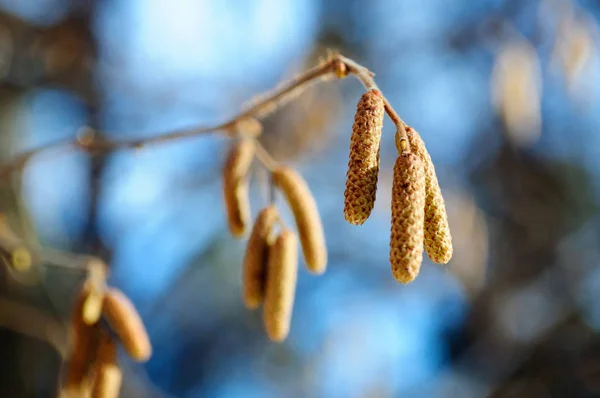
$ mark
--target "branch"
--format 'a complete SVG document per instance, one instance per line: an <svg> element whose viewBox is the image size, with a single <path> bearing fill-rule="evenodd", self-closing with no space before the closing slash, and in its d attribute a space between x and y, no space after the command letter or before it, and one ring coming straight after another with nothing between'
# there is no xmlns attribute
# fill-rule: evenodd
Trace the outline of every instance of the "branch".
<svg viewBox="0 0 600 398"><path fill-rule="evenodd" d="M229 137L243 135L237 128L239 124L248 119L254 119L259 120L280 108L315 83L337 77L341 79L351 74L361 82L367 90L378 88L373 78L374 74L365 67L350 59L338 54L331 54L328 59L322 62L317 66L305 72L271 92L257 98L250 107L224 123L210 126L201 126L158 134L145 138L111 141L103 141L96 139L97 132L89 127L85 127L81 129L76 139L59 141L22 153L9 162L0 165L0 180L7 178L13 172L21 169L35 156L41 153L47 154L51 152L55 154L78 149L90 153L102 153L120 149L138 149L149 145L165 143L171 141L219 132ZM392 107L387 99L383 96L386 112L395 125L399 133L407 143L405 124ZM262 146L258 145L259 150L257 154L259 160L269 171L278 164Z"/></svg>

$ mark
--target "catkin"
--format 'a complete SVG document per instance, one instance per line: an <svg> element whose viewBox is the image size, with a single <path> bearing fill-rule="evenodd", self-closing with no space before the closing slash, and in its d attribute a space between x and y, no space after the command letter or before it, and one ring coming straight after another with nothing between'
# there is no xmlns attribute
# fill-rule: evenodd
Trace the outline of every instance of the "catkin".
<svg viewBox="0 0 600 398"><path fill-rule="evenodd" d="M449 262L452 256L453 252L452 240L445 207L445 203L442 194L438 181L433 163L423 141L417 132L409 126L406 130L412 153L418 156L423 165L425 173L425 186L426 192L425 205L424 236L424 247L430 259L436 263L441 264L445 264Z"/></svg>
<svg viewBox="0 0 600 398"><path fill-rule="evenodd" d="M97 259L90 259L87 265L88 273L88 279L86 282L88 295L83 304L82 314L84 322L89 325L95 324L101 318L107 267L103 262Z"/></svg>
<svg viewBox="0 0 600 398"><path fill-rule="evenodd" d="M127 353L135 360L139 362L145 362L150 358L152 349L146 329L138 313L133 304L120 290L113 288L108 288L105 292L103 307L103 314L112 328L119 337Z"/></svg>
<svg viewBox="0 0 600 398"><path fill-rule="evenodd" d="M245 306L249 309L255 309L259 307L263 300L265 287L265 281L267 264L268 246L268 239L273 227L279 216L277 209L273 204L261 211L257 217L248 241L243 264L243 295Z"/></svg>
<svg viewBox="0 0 600 398"><path fill-rule="evenodd" d="M422 260L423 242L423 231L425 196L425 176L422 161L415 155L411 153L398 156L395 164L392 191L392 218L390 248L390 261L393 274L397 281L406 284L417 278Z"/></svg>
<svg viewBox="0 0 600 398"><path fill-rule="evenodd" d="M223 170L223 194L230 232L235 237L241 237L243 236L250 221L250 206L247 175L251 164L255 154L255 142L251 139L239 139L232 147L228 154Z"/></svg>
<svg viewBox="0 0 600 398"><path fill-rule="evenodd" d="M297 237L295 233L289 230L283 230L276 239L269 251L267 278L265 296L263 317L265 328L269 337L273 341L283 341L287 336L289 332L292 315L297 278L298 264L297 255L298 257Z"/></svg>
<svg viewBox="0 0 600 398"><path fill-rule="evenodd" d="M117 346L114 340L107 333L103 333L100 342L96 364L96 377L93 391L92 398L118 398L122 382L122 372L117 362Z"/></svg>
<svg viewBox="0 0 600 398"><path fill-rule="evenodd" d="M273 182L281 189L285 196L293 213L297 227L306 264L309 270L316 274L321 274L325 271L327 260L327 252L323 228L316 203L305 180L294 170L284 166L280 166L272 172Z"/></svg>
<svg viewBox="0 0 600 398"><path fill-rule="evenodd" d="M65 383L62 388L62 397L79 397L89 393L92 366L95 358L98 334L99 328L99 324L89 325L85 323L82 316L84 304L89 294L89 286L84 285L76 300L72 314L71 320L72 342L66 373Z"/></svg>
<svg viewBox="0 0 600 398"><path fill-rule="evenodd" d="M361 225L367 220L374 206L376 195L380 158L379 160L380 145L384 114L384 102L380 92L373 88L362 95L358 103L351 135L349 158L345 192L344 193L344 217L350 224Z"/></svg>

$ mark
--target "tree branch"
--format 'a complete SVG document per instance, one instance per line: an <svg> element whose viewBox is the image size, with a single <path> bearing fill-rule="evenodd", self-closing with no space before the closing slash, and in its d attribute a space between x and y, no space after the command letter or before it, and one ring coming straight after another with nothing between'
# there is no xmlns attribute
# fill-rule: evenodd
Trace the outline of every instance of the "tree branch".
<svg viewBox="0 0 600 398"><path fill-rule="evenodd" d="M165 143L171 141L219 132L229 136L241 135L236 129L239 123L249 118L260 120L281 107L315 83L337 77L341 79L351 74L361 82L367 90L378 88L373 78L374 74L365 67L350 59L338 54L331 54L328 59L322 62L317 66L305 72L271 92L257 98L248 108L226 122L210 126L201 126L158 134L145 138L111 141L101 141L94 138L98 132L88 127L82 128L76 139L56 142L22 153L9 162L0 165L0 180L7 178L11 173L22 168L35 156L41 153L52 153L57 154L72 150L83 150L91 154L104 153L119 149L138 149L149 145ZM399 133L406 139L405 124L392 107L385 97L383 97L387 114L396 126ZM277 163L264 148L260 147L258 160L268 169L272 169Z"/></svg>

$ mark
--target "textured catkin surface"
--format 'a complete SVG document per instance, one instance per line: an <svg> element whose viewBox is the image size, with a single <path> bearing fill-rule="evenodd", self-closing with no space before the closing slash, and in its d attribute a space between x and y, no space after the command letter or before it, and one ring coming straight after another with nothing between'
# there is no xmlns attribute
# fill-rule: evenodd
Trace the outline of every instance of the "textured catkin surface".
<svg viewBox="0 0 600 398"><path fill-rule="evenodd" d="M279 214L275 206L269 206L261 211L257 217L248 241L243 264L243 297L245 306L249 309L255 309L259 307L263 300L265 287L268 251L268 239L275 223L278 220Z"/></svg>
<svg viewBox="0 0 600 398"><path fill-rule="evenodd" d="M390 261L393 274L397 281L403 283L409 283L417 277L422 260L423 242L423 230L425 195L425 177L422 161L413 153L399 156L395 162L392 192L392 219L390 245Z"/></svg>
<svg viewBox="0 0 600 398"><path fill-rule="evenodd" d="M316 274L321 274L325 271L327 263L327 251L325 241L324 231L316 203L305 180L294 170L288 167L282 166L273 171L272 177L274 182L281 190L284 194L293 213L299 234L303 252L307 267L310 271Z"/></svg>
<svg viewBox="0 0 600 398"><path fill-rule="evenodd" d="M145 362L151 357L152 349L146 329L138 313L133 304L120 290L113 288L108 288L105 294L103 306L103 314L116 334L118 335L124 348L133 359L140 362Z"/></svg>
<svg viewBox="0 0 600 398"><path fill-rule="evenodd" d="M430 259L436 263L441 264L449 263L453 253L452 241L447 216L445 205L441 190L438 181L433 163L423 141L417 132L412 128L408 127L406 131L412 151L422 161L425 173L425 185L426 189L424 231L424 247Z"/></svg>
<svg viewBox="0 0 600 398"><path fill-rule="evenodd" d="M233 145L228 154L226 160L223 170L223 194L230 232L235 237L240 237L244 235L251 218L248 188L248 172L255 154L255 142L251 139L241 139Z"/></svg>
<svg viewBox="0 0 600 398"><path fill-rule="evenodd" d="M295 233L289 230L283 230L277 238L270 249L268 264L267 279L264 306L263 318L266 331L270 339L274 341L283 341L287 336L289 332L292 315L297 280L298 264L298 257L297 238Z"/></svg>
<svg viewBox="0 0 600 398"><path fill-rule="evenodd" d="M380 160L379 156L384 114L384 102L379 90L370 90L363 94L358 103L351 135L349 158L345 192L344 193L344 217L350 223L356 225L362 225L369 216L375 203Z"/></svg>

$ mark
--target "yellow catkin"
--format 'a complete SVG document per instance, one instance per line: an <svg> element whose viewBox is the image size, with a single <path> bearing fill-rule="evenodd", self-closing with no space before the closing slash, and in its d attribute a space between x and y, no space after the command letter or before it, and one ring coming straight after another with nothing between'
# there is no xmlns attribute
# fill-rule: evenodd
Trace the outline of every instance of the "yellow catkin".
<svg viewBox="0 0 600 398"><path fill-rule="evenodd" d="M242 237L245 233L251 217L248 187L248 172L255 154L255 142L251 139L239 139L232 147L228 154L223 170L223 196L228 219L228 223L231 234L235 237Z"/></svg>
<svg viewBox="0 0 600 398"><path fill-rule="evenodd" d="M76 299L71 319L71 325L72 337L69 357L65 371L65 381L61 393L61 397L78 397L85 396L90 393L92 365L95 359L96 351L98 340L99 324L89 325L84 322L82 315L84 304L89 294L89 286L84 285L81 291Z"/></svg>
<svg viewBox="0 0 600 398"><path fill-rule="evenodd" d="M243 264L243 295L245 306L250 309L255 309L259 307L263 300L264 294L267 262L268 248L268 239L273 227L279 216L277 208L273 205L262 210L257 217L248 241Z"/></svg>
<svg viewBox="0 0 600 398"><path fill-rule="evenodd" d="M375 202L380 160L379 159L380 145L384 114L384 102L380 92L373 89L363 94L358 103L351 135L349 158L345 192L344 193L344 217L350 224L361 225L367 220L374 206Z"/></svg>
<svg viewBox="0 0 600 398"><path fill-rule="evenodd" d="M87 289L89 293L83 305L82 314L84 322L89 325L94 324L100 319L102 313L102 309L106 276L107 268L105 264L99 259L92 259L87 263L88 275L88 280L86 281Z"/></svg>
<svg viewBox="0 0 600 398"><path fill-rule="evenodd" d="M272 341L283 341L287 336L289 332L293 309L297 278L298 264L298 256L297 237L295 233L289 230L283 230L276 239L269 251L267 277L264 306L263 318L265 327L267 334Z"/></svg>
<svg viewBox="0 0 600 398"><path fill-rule="evenodd" d="M123 375L117 361L117 346L114 340L107 333L103 333L99 346L96 363L96 376L94 384L94 388L92 394L92 398L118 398L122 382Z"/></svg>
<svg viewBox="0 0 600 398"><path fill-rule="evenodd" d="M118 335L126 352L135 360L139 362L145 362L150 358L152 351L151 343L144 325L138 313L133 304L120 290L113 288L107 288L105 292L103 307L103 314L116 334Z"/></svg>
<svg viewBox="0 0 600 398"><path fill-rule="evenodd" d="M392 193L392 219L390 245L390 261L393 274L397 281L403 283L409 283L417 277L423 257L423 231L425 196L425 176L422 161L415 155L411 153L398 156L395 164Z"/></svg>
<svg viewBox="0 0 600 398"><path fill-rule="evenodd" d="M288 167L282 166L274 170L272 174L273 182L281 189L285 196L293 213L297 227L307 268L312 272L316 274L321 274L325 272L327 261L327 251L325 241L324 231L316 203L305 180L294 170Z"/></svg>
<svg viewBox="0 0 600 398"><path fill-rule="evenodd" d="M420 158L425 171L425 179L426 197L425 202L424 247L430 259L436 263L441 264L445 264L449 262L453 253L453 249L452 240L445 207L445 203L442 194L438 181L433 163L423 141L417 132L409 126L406 130L412 152Z"/></svg>

